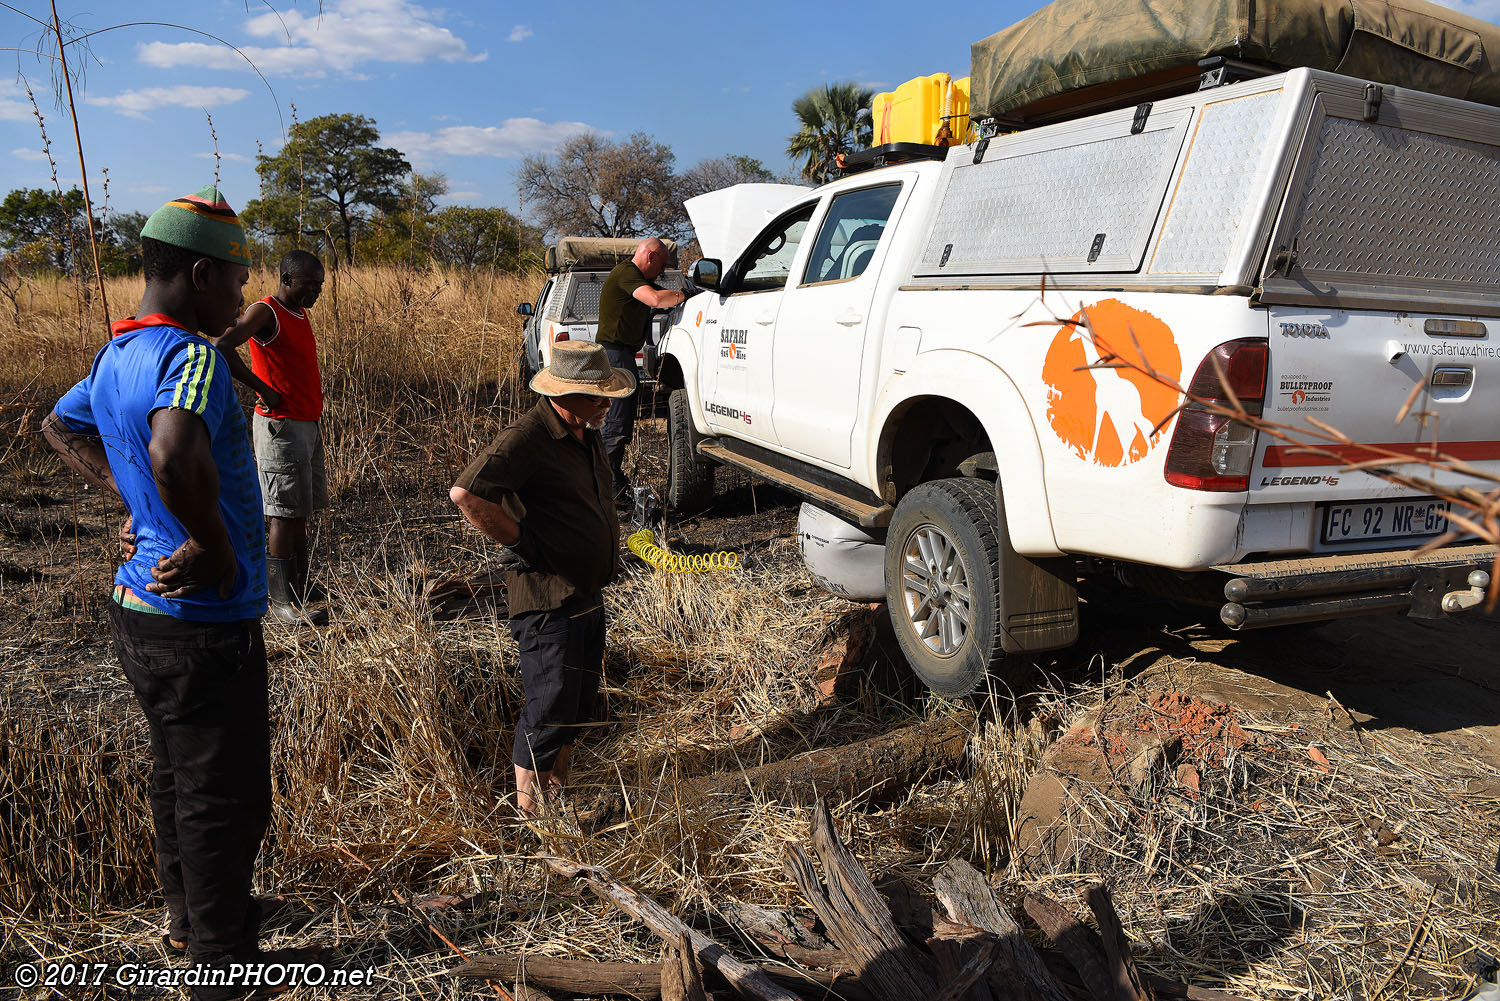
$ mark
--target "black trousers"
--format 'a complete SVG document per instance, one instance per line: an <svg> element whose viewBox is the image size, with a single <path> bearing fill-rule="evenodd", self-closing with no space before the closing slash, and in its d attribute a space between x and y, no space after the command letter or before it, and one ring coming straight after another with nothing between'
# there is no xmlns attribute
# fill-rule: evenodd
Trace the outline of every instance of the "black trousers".
<svg viewBox="0 0 1500 1001"><path fill-rule="evenodd" d="M510 619L510 629L520 649L520 665L526 701L516 732L512 758L515 765L538 772L550 772L560 751L576 742L586 726L601 679L605 636L604 610L598 598L585 601L574 598L556 610L518 613Z"/></svg>
<svg viewBox="0 0 1500 1001"><path fill-rule="evenodd" d="M628 489L629 483L621 467L625 450L633 438L638 406L639 381L630 395L613 400L605 418L601 433L613 478L614 486L617 495ZM602 342L612 367L621 368L639 378L635 359L636 349L611 342Z"/></svg>
<svg viewBox="0 0 1500 1001"><path fill-rule="evenodd" d="M150 791L158 872L169 913L171 936L188 942L195 961L212 963L255 953L260 915L250 896L255 859L270 820L271 795L266 653L259 619L228 623L200 623L130 610L109 603L110 633L126 676L147 719L153 763Z"/></svg>

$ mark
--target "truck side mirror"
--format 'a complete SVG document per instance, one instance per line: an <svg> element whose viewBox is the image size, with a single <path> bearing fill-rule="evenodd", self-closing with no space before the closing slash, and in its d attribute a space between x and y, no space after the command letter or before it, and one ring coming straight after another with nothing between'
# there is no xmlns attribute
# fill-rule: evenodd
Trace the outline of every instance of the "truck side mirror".
<svg viewBox="0 0 1500 1001"><path fill-rule="evenodd" d="M694 262L691 273L691 280L693 285L700 288L715 290L720 287L722 279L722 269L720 260L704 258Z"/></svg>
<svg viewBox="0 0 1500 1001"><path fill-rule="evenodd" d="M516 313L521 316L526 317L532 316L533 308L530 303L523 302L516 307Z"/></svg>

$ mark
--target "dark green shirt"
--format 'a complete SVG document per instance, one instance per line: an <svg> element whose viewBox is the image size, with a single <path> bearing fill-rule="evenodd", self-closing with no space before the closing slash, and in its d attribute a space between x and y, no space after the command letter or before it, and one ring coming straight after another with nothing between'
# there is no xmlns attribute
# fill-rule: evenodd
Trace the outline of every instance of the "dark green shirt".
<svg viewBox="0 0 1500 1001"><path fill-rule="evenodd" d="M634 297L632 292L643 286L659 290L658 286L647 280L637 266L629 260L614 267L607 277L600 294L599 320L596 340L601 343L610 342L626 346L639 351L649 335L652 308Z"/></svg>
<svg viewBox="0 0 1500 1001"><path fill-rule="evenodd" d="M541 557L531 571L507 574L509 614L558 608L570 597L594 599L619 571L619 525L614 506L612 476L599 431L588 429L580 443L569 431L545 396L531 410L499 433L495 440L466 467L455 485L503 507L507 514L519 521Z"/></svg>

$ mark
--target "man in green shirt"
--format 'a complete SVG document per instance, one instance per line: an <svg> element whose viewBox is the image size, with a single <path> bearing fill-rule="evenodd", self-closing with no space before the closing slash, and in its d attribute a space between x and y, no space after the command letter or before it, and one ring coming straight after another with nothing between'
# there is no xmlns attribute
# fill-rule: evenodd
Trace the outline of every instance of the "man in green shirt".
<svg viewBox="0 0 1500 1001"><path fill-rule="evenodd" d="M631 259L616 266L607 277L601 292L597 341L603 345L613 366L635 374L635 358L649 334L652 310L670 308L681 304L687 297L683 291L662 289L653 284L666 268L671 256L666 244L656 238L646 238L639 243ZM624 451L632 439L637 411L638 386L630 395L613 400L603 425L602 434L614 485L616 505L627 505L630 501L630 484L622 469Z"/></svg>

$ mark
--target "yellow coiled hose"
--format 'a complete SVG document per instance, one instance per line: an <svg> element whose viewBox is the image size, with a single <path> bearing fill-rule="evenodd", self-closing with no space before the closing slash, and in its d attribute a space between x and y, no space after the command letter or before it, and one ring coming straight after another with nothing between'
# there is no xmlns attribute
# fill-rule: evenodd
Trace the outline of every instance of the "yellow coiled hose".
<svg viewBox="0 0 1500 1001"><path fill-rule="evenodd" d="M648 529L642 529L627 537L627 548L643 560L660 571L672 573L700 573L739 569L739 556L736 552L722 551L705 554L677 554L668 551L656 544L654 533Z"/></svg>

